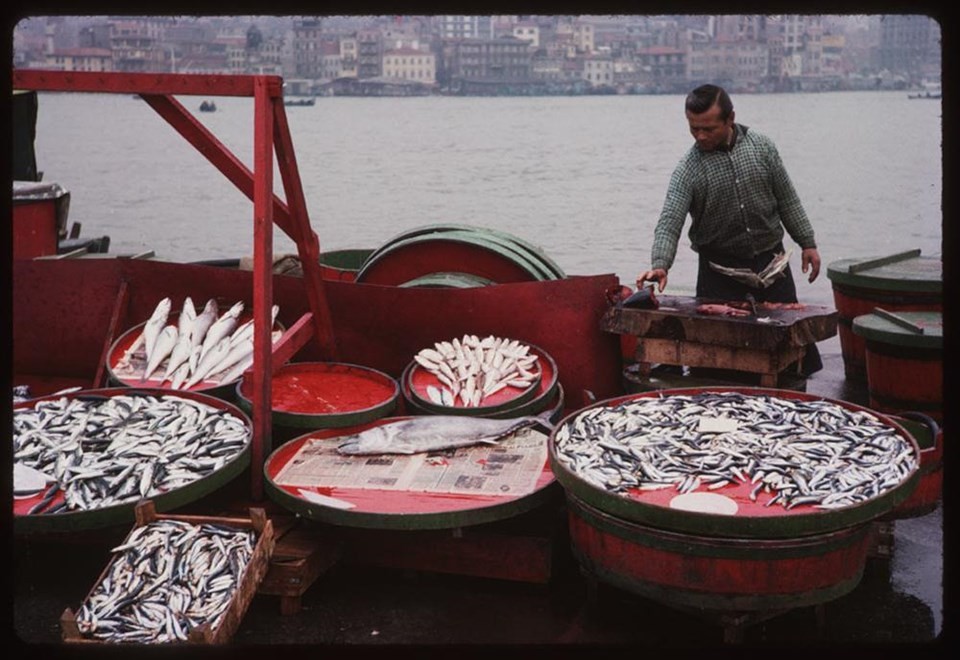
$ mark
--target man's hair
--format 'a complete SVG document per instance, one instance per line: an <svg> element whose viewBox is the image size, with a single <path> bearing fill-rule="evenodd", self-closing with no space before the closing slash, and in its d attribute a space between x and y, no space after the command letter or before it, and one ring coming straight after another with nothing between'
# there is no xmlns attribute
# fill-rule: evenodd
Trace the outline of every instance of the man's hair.
<svg viewBox="0 0 960 660"><path fill-rule="evenodd" d="M702 114L708 110L716 104L719 105L721 112L720 119L725 120L729 117L733 110L733 104L727 92L721 87L711 84L706 84L698 87L690 92L687 96L685 102L685 109L693 114Z"/></svg>

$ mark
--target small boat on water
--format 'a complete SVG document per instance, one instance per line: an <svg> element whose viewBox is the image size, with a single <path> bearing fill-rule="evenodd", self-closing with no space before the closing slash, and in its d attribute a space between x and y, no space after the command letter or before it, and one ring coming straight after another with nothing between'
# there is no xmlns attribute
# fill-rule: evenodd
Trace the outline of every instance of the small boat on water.
<svg viewBox="0 0 960 660"><path fill-rule="evenodd" d="M415 227L366 255L357 270L325 268L307 213L284 107L297 104L282 98L282 81L277 76L117 75L14 70L15 89L144 94L143 98L252 200L256 217L252 269L137 259L13 260L13 384L29 388L30 397L16 404L18 411L70 388L82 388L77 407L115 396L104 359L123 332L149 319L163 300L241 302L251 311L256 337L268 337L273 305L284 331L277 342L259 341L244 380L242 412L228 401L214 404L215 413L250 414L250 440L241 459L196 483L157 496L156 509L195 506L216 487L235 489L240 470L250 482L234 499L262 501L265 492L293 514L342 530L350 558L382 566L535 582L548 580L556 531L510 528L511 518L554 522L566 488L577 557L588 577L678 608L713 612L734 637L742 624L800 606L818 605L853 591L874 538L865 526L881 516L892 516L921 478L915 465L898 488L866 505L824 513L799 500L789 513L770 506L764 483L781 483L780 477L720 486L700 496L731 498L735 487L746 515L736 519L707 508L681 509L667 504L661 490L649 491L643 507L564 472L550 452L556 441L489 456L476 473L452 484L461 491L433 496L425 486L408 491L370 486L346 489L355 503L338 496L337 488L286 487L297 480L294 450L304 454L338 432L325 427L274 449L272 380L284 365L345 364L332 375L359 379L357 365L394 378L416 395L415 382L404 379L415 355L449 337L462 337L474 355L486 337L520 338L543 356L529 402L542 400L571 422L580 410L638 399L624 396L624 337L605 328L613 325L635 335L653 329L636 350L697 356L740 355L726 343L745 336L757 362L770 362L762 347L766 338L785 365L798 357L790 337L836 332L837 313L768 309L783 325L699 315L691 300L641 309L619 308L609 293L622 287L612 274L566 276L535 248L511 237L454 225ZM275 125L258 128L252 172L236 167L237 159L172 97L218 93L249 96ZM66 513L58 530L58 514L16 513L14 531L71 533L131 520L133 505L105 513ZM309 586L320 571L298 573L287 559L296 542L281 542L260 592L291 598L290 582ZM528 460L529 496L514 499L468 491ZM274 224L294 240L302 273L296 277L276 273L272 256L258 247L271 244ZM296 543L314 565L326 542L305 534ZM285 203L268 187L275 164L282 174ZM780 393L793 408L820 397ZM920 443L891 423L910 455ZM472 536L472 527L503 522L492 534ZM363 468L379 478L385 459L371 459ZM733 518L745 529L737 535L722 531ZM436 456L424 464L440 468L452 457ZM745 396L777 393L775 387L740 392ZM692 477L682 495L698 495ZM57 461L80 478L85 470ZM702 424L697 436L720 432ZM409 406L394 413L407 417L417 412ZM618 465L632 456L614 451ZM932 424L925 434L931 442L938 429ZM215 110L213 102L203 101L201 111ZM601 439L616 449L619 437ZM511 552L525 561L502 561ZM394 388L389 400L404 404ZM860 278L870 264L858 263ZM211 403L196 393L190 399Z"/></svg>
<svg viewBox="0 0 960 660"><path fill-rule="evenodd" d="M920 90L908 94L908 99L942 99L942 86L938 83L925 83Z"/></svg>
<svg viewBox="0 0 960 660"><path fill-rule="evenodd" d="M307 106L311 106L315 105L315 100L314 96L309 98L289 99L285 99L284 105L290 107Z"/></svg>
<svg viewBox="0 0 960 660"><path fill-rule="evenodd" d="M213 112L217 110L217 106L214 102L205 100L200 104L199 109L202 112Z"/></svg>

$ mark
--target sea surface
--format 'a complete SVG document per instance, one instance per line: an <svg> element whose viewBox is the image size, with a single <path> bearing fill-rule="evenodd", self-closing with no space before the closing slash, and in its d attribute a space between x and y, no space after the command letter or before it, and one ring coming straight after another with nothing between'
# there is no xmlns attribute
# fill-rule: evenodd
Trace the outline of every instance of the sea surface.
<svg viewBox="0 0 960 660"><path fill-rule="evenodd" d="M682 95L648 96L514 97L318 98L315 106L286 108L312 227L323 251L377 247L400 232L434 223L469 224L510 232L538 246L569 275L613 273L629 286L649 264L652 237L672 169L692 142L684 116ZM940 100L910 100L905 92L832 92L822 93L734 95L736 120L773 138L815 229L824 269L812 285L799 274L799 246L786 239L802 302L833 305L826 267L837 259L885 255L916 247L926 256L942 255L942 109ZM113 253L132 254L153 250L159 259L184 262L252 256L253 204L137 96L40 93L36 140L37 160L44 180L59 183L71 192L70 220L82 223L82 236L109 235ZM217 112L197 113L202 97L179 98L243 164L253 168L253 100L244 98L216 98ZM697 261L686 236L687 222L666 294L693 295ZM293 242L278 228L273 235L275 253L296 252ZM282 185L277 174L274 188L282 199Z"/></svg>

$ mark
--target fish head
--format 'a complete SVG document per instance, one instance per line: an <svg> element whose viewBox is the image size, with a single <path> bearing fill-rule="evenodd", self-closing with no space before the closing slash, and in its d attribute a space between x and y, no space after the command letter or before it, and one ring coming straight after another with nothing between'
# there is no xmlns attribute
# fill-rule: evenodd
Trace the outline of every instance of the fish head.
<svg viewBox="0 0 960 660"><path fill-rule="evenodd" d="M337 446L338 453L349 455L357 455L377 453L388 447L391 440L391 435L385 427L377 426L357 433L341 436Z"/></svg>

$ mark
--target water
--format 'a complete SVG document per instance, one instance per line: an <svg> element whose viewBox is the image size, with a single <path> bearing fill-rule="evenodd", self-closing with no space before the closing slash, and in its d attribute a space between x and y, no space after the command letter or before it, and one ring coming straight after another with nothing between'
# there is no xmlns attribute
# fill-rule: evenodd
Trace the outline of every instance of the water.
<svg viewBox="0 0 960 660"><path fill-rule="evenodd" d="M648 267L652 237L671 171L691 142L682 109L681 95L511 98L319 98L315 106L286 108L312 226L324 251L377 247L401 231L427 224L446 222L478 225L510 232L541 247L568 275L613 273L632 287L637 274ZM736 120L770 136L776 143L816 231L824 269L813 285L799 276L799 248L788 240L801 300L812 304L833 305L826 266L836 259L887 254L918 247L926 257L941 255L942 219L941 102L909 100L904 92L840 92L801 94L735 95ZM159 258L177 262L252 255L253 205L137 96L42 93L35 146L45 181L56 181L71 191L71 220L82 222L84 236L110 235L112 253L128 254L154 250ZM196 115L241 161L253 169L253 100L217 97L218 112ZM693 295L697 260L686 237L686 225L667 293ZM295 251L293 244L279 229L273 236L276 253ZM202 99L184 96L180 101L193 112ZM283 198L279 175L274 186Z"/></svg>

